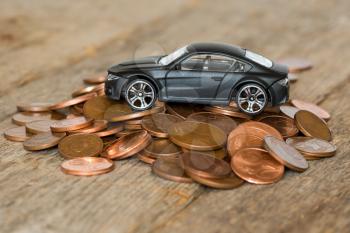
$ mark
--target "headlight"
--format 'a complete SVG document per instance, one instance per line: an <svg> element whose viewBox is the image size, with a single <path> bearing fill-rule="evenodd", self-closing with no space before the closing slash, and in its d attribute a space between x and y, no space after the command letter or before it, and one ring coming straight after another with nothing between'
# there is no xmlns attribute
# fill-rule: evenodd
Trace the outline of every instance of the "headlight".
<svg viewBox="0 0 350 233"><path fill-rule="evenodd" d="M288 78L284 78L286 79L282 79L276 82L282 86L288 86L288 82L289 82Z"/></svg>
<svg viewBox="0 0 350 233"><path fill-rule="evenodd" d="M108 80L112 80L120 78L119 77L112 74L108 74L107 79Z"/></svg>

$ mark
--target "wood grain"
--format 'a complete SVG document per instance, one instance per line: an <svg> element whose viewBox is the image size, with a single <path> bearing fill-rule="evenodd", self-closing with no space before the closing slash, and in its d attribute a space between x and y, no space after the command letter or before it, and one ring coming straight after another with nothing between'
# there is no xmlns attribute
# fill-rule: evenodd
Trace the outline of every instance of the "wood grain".
<svg viewBox="0 0 350 233"><path fill-rule="evenodd" d="M0 74L2 78L0 105L0 127L1 131L11 126L10 116L14 113L17 102L45 100L54 102L68 97L73 90L80 86L83 78L104 70L111 65L123 60L154 53L167 52L193 41L218 41L237 44L275 59L290 56L301 56L311 60L316 64L314 69L301 75L299 81L291 87L291 97L316 102L332 113L332 118L329 122L338 150L336 157L310 162L310 169L301 174L288 171L283 180L276 184L267 186L245 185L235 190L221 191L204 188L196 184L180 184L166 181L151 174L150 168L134 159L118 162L116 171L99 177L82 178L65 175L58 169L62 160L55 149L34 153L25 151L20 143L15 143L0 139L0 220L1 232L215 232L346 232L350 227L350 203L349 142L350 120L349 116L350 80L350 49L348 45L350 33L349 4L344 0L334 2L316 1L227 1L213 2L208 0L171 4L167 2L158 6L157 1L150 8L145 0L135 12L135 6L126 1L116 1L112 7L120 9L121 15L115 17L113 11L102 11L108 7L107 1L99 3L90 1L61 14L56 11L71 5L71 1L63 1L57 5L44 4L40 1L34 2L40 7L25 17L48 21L44 23L37 22L37 28L25 31L22 42L0 46ZM6 7L1 10L12 14L1 14L6 18L32 7L24 5L20 11L15 10L20 1L5 1ZM85 46L94 44L93 56L79 55ZM91 9L91 17L84 16L74 17L80 9ZM74 37L66 27L74 18L72 27L77 33ZM26 74L34 71L41 77L26 79ZM41 42L39 32L49 37ZM52 30L56 27L60 28L58 37ZM11 26L6 26L0 33L11 30ZM95 24L93 19L100 19L102 24ZM58 47L65 47L67 51L58 51ZM28 53L33 55L33 59L28 59ZM96 33L105 35L100 39ZM138 16L128 21L137 12ZM44 8L48 13L42 16ZM37 43L29 42L38 39ZM76 56L80 59L69 59Z"/></svg>

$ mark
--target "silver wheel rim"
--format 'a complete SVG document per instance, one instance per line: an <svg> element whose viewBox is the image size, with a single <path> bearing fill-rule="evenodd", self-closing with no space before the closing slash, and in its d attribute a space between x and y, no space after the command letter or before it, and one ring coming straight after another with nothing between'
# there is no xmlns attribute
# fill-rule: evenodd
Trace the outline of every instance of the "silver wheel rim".
<svg viewBox="0 0 350 233"><path fill-rule="evenodd" d="M241 90L238 94L238 98L237 102L240 108L245 112L252 114L258 113L259 112L265 107L266 103L266 94L264 90L260 87L255 85L248 85L241 89Z"/></svg>
<svg viewBox="0 0 350 233"><path fill-rule="evenodd" d="M146 82L142 81L136 81L129 86L126 92L126 95L128 103L135 109L139 110L143 110L149 108L152 104L154 100L155 96L155 94L154 90L152 86Z"/></svg>

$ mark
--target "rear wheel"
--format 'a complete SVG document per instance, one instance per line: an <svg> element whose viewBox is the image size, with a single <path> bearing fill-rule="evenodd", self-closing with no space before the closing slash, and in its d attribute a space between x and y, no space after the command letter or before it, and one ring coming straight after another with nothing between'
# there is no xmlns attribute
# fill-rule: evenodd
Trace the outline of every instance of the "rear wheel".
<svg viewBox="0 0 350 233"><path fill-rule="evenodd" d="M157 96L155 88L149 81L142 79L135 79L137 80L133 80L127 85L125 93L125 98L130 107L134 110L141 111L146 110L152 107L155 102L157 98Z"/></svg>
<svg viewBox="0 0 350 233"><path fill-rule="evenodd" d="M237 93L236 97L236 101L238 106L241 111L250 115L256 115L262 112L266 106L268 101L268 97L266 92L264 88L259 85L255 84L246 84L241 87Z"/></svg>

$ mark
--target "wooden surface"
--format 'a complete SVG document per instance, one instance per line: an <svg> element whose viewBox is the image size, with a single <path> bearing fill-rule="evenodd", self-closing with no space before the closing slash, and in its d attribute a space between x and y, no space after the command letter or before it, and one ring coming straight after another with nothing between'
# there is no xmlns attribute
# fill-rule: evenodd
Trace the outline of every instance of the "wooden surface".
<svg viewBox="0 0 350 233"><path fill-rule="evenodd" d="M166 181L151 174L150 168L135 159L119 162L115 171L99 177L82 178L64 175L58 168L62 160L56 149L33 153L23 150L21 143L12 143L0 137L0 232L74 232L78 233L143 232L305 232L350 232L350 159L349 155L350 129L350 45L350 5L348 0L332 1L275 1L271 0L237 1L139 1L132 3L127 0L110 1L105 0L74 3L68 0L56 2L39 0L33 1L14 0L0 2L0 73L1 77L0 94L0 131L12 126L10 117L16 111L15 104L21 101L57 101L69 97L69 93L80 85L83 78L105 70L111 65L123 60L156 53L164 53L194 41L220 41L239 45L261 53L273 59L292 56L304 57L316 63L314 69L301 75L299 81L291 86L291 97L318 103L333 115L329 122L338 151L335 157L318 161L312 161L308 170L301 174L287 171L283 179L276 184L264 186L246 184L237 189L226 191L208 189L196 184L180 184Z"/></svg>

